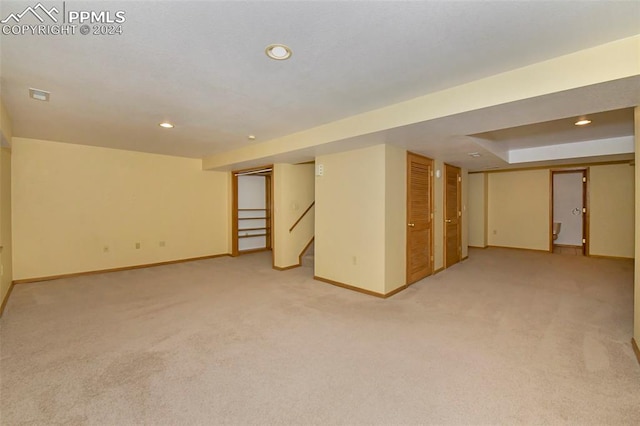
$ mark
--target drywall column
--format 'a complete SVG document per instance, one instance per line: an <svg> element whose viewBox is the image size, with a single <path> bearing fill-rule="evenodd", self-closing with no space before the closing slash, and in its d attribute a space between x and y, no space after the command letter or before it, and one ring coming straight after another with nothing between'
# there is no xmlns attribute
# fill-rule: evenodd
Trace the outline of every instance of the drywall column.
<svg viewBox="0 0 640 426"><path fill-rule="evenodd" d="M314 237L315 207L312 207L302 218L302 215L311 205L315 198L315 187L314 164L293 165L289 164L275 164L273 176L274 182L273 204L274 214L274 227L273 231L274 241L274 268L286 268L300 265L299 258L303 251ZM301 217L300 221L292 231L289 230Z"/></svg>
<svg viewBox="0 0 640 426"><path fill-rule="evenodd" d="M389 293L406 284L406 265L407 205L407 153L404 149L391 145L386 145L385 162L386 166L385 175L385 293Z"/></svg>
<svg viewBox="0 0 640 426"><path fill-rule="evenodd" d="M607 165L590 166L589 174L589 208L590 212L589 239L589 254L595 256L603 256L629 258L634 258L634 222L635 218L634 207L635 194L634 189L634 166L627 164L613 164Z"/></svg>
<svg viewBox="0 0 640 426"><path fill-rule="evenodd" d="M471 173L468 179L468 225L469 235L468 242L469 246L484 248L487 246L487 187L488 178L486 173Z"/></svg>
<svg viewBox="0 0 640 426"><path fill-rule="evenodd" d="M9 146L12 139L12 124L9 116L0 98L0 140L2 147L0 150L0 258L0 306L4 307L11 285L13 277L12 270L12 224L11 201L11 152ZM3 310L0 307L0 316Z"/></svg>
<svg viewBox="0 0 640 426"><path fill-rule="evenodd" d="M385 294L385 144L372 147L317 157L316 164L323 167L323 176L316 176L315 271L316 277L378 294Z"/></svg>
<svg viewBox="0 0 640 426"><path fill-rule="evenodd" d="M640 225L640 207L639 203L640 199L640 174L639 167L635 167L635 255L635 273L634 310L634 337L636 344L640 345ZM640 160L640 107L635 107L635 159L637 165Z"/></svg>
<svg viewBox="0 0 640 426"><path fill-rule="evenodd" d="M406 150L388 145L378 145L372 147L317 157L316 164L323 167L323 175L316 178L315 274L318 279L352 287L378 295L385 295L406 284Z"/></svg>

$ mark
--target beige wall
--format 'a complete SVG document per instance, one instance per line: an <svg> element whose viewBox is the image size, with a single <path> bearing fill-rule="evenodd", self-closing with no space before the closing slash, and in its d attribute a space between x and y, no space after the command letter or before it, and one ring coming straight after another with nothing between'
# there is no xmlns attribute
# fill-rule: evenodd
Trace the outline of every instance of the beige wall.
<svg viewBox="0 0 640 426"><path fill-rule="evenodd" d="M5 148L0 149L0 260L0 306L4 303L9 291L13 277L12 268L12 242L11 199L11 151L6 145L10 144L12 139L12 121L0 97L0 140Z"/></svg>
<svg viewBox="0 0 640 426"><path fill-rule="evenodd" d="M488 206L488 244L492 246L499 246L540 250L549 250L549 209L550 179L549 169L535 170L493 173L489 173Z"/></svg>
<svg viewBox="0 0 640 426"><path fill-rule="evenodd" d="M626 164L591 166L589 174L589 188L590 226L589 250L591 255L634 258L635 203L634 182L635 167Z"/></svg>
<svg viewBox="0 0 640 426"><path fill-rule="evenodd" d="M0 150L0 305L4 302L10 288L13 277L12 270L12 240L11 199L11 151L5 147Z"/></svg>
<svg viewBox="0 0 640 426"><path fill-rule="evenodd" d="M324 176L316 177L316 221L315 272L317 276L382 294L388 293L406 284L406 150L395 146L379 145L374 147L318 157L315 163L324 165Z"/></svg>
<svg viewBox="0 0 640 426"><path fill-rule="evenodd" d="M13 195L13 267L16 280L153 263L158 262L227 253L229 244L228 173L202 171L199 160L19 138L14 138L12 175ZM140 243L142 248L136 249L135 244Z"/></svg>
<svg viewBox="0 0 640 426"><path fill-rule="evenodd" d="M10 143L13 135L12 128L12 122L8 113L0 97L0 133L4 138L4 142Z"/></svg>
<svg viewBox="0 0 640 426"><path fill-rule="evenodd" d="M634 338L637 344L640 345L640 227L636 227L635 232L635 273L634 278L635 282L634 289ZM640 168L635 166L635 223L640 224L640 183ZM636 107L635 110L635 161L637 165L640 160L640 107Z"/></svg>
<svg viewBox="0 0 640 426"><path fill-rule="evenodd" d="M315 276L339 282L381 294L385 294L385 167L385 144L372 147L317 157L316 164L324 166L324 175L316 177L315 254Z"/></svg>
<svg viewBox="0 0 640 426"><path fill-rule="evenodd" d="M486 233L487 207L486 199L487 195L487 186L488 178L486 173L474 173L469 175L468 184L469 193L468 198L468 218L469 246L485 248L487 245Z"/></svg>
<svg viewBox="0 0 640 426"><path fill-rule="evenodd" d="M542 250L549 250L549 211L550 189L550 169L488 173L488 225L486 230L489 245ZM590 220L589 238L590 254L595 256L634 257L634 168L625 163L590 166L589 198ZM473 245L480 241L484 230L480 216L473 213L470 223ZM472 212L479 211L482 201L479 193L474 193L470 204ZM473 192L481 190L481 174L473 174L472 179ZM616 220L611 219L615 214Z"/></svg>
<svg viewBox="0 0 640 426"><path fill-rule="evenodd" d="M386 145L385 194L385 253L385 293L388 293L406 284L406 255L407 213L406 209L407 199L406 193L407 185L407 151L396 146Z"/></svg>
<svg viewBox="0 0 640 426"><path fill-rule="evenodd" d="M314 237L315 206L305 215L292 232L288 231L315 199L315 187L314 164L293 165L289 164L275 164L273 173L274 185L273 201L274 205L274 266L283 268L299 264L299 256L310 241Z"/></svg>

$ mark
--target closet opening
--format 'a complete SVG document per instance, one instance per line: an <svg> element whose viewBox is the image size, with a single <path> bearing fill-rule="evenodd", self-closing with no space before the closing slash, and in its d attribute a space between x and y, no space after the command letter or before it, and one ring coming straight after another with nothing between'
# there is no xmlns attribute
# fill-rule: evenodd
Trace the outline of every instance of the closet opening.
<svg viewBox="0 0 640 426"><path fill-rule="evenodd" d="M263 251L272 250L273 244L273 238L272 234L273 224L272 174L273 170L272 166L264 166L262 167L232 172L232 193L233 197L232 208L232 256Z"/></svg>

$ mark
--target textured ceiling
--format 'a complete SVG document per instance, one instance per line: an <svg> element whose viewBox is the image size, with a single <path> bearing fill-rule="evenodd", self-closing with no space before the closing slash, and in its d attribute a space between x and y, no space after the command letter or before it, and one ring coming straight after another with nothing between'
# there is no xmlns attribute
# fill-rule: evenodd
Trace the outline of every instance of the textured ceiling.
<svg viewBox="0 0 640 426"><path fill-rule="evenodd" d="M14 122L14 134L19 136L199 158L282 136L338 119L632 35L640 31L640 2L433 2L223 2L187 1L155 2L67 2L77 9L126 10L122 36L1 36L1 93ZM290 61L271 61L263 53L269 43L285 43L294 50ZM1 1L0 16L20 11L34 2ZM28 87L52 91L49 104L28 99ZM168 131L156 126L162 120L171 120L177 127ZM457 124L453 120L443 132L453 135ZM254 143L247 140L249 133L258 136Z"/></svg>

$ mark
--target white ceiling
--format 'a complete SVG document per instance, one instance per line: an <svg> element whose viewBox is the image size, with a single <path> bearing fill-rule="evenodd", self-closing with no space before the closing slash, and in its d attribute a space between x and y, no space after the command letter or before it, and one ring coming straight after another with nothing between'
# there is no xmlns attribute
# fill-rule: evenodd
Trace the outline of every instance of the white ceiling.
<svg viewBox="0 0 640 426"><path fill-rule="evenodd" d="M640 1L472 2L234 2L176 1L154 2L73 2L66 2L77 9L125 10L127 19L121 36L0 36L0 70L2 97L13 120L15 136L27 137L198 158L279 137L345 117L625 37L640 33ZM408 129L393 130L367 139L397 143L468 167L467 149L483 151L468 135L485 132L484 137L523 147L546 143L536 136L516 135L510 143L508 134L494 130L535 123L520 119L531 111L542 121L570 117L578 110L591 113L637 105L638 101L615 102L607 97L589 100L589 110L578 104L591 94L574 95L573 108L554 108L541 112L538 104L518 103L518 112L504 110L505 120L493 110L452 117ZM289 61L276 62L265 57L264 48L270 43L285 43L294 50ZM0 16L16 13L35 2L1 1ZM52 91L49 104L28 99L29 86ZM471 168L507 166L487 149L485 159ZM410 136L423 126L434 132L432 140ZM461 120L485 116L484 125L461 125ZM175 123L175 129L163 130L156 125L164 119ZM306 152L282 158L301 160L316 153ZM249 133L258 136L254 143L246 139ZM628 119L618 127L630 130ZM444 148L444 141L459 141Z"/></svg>

